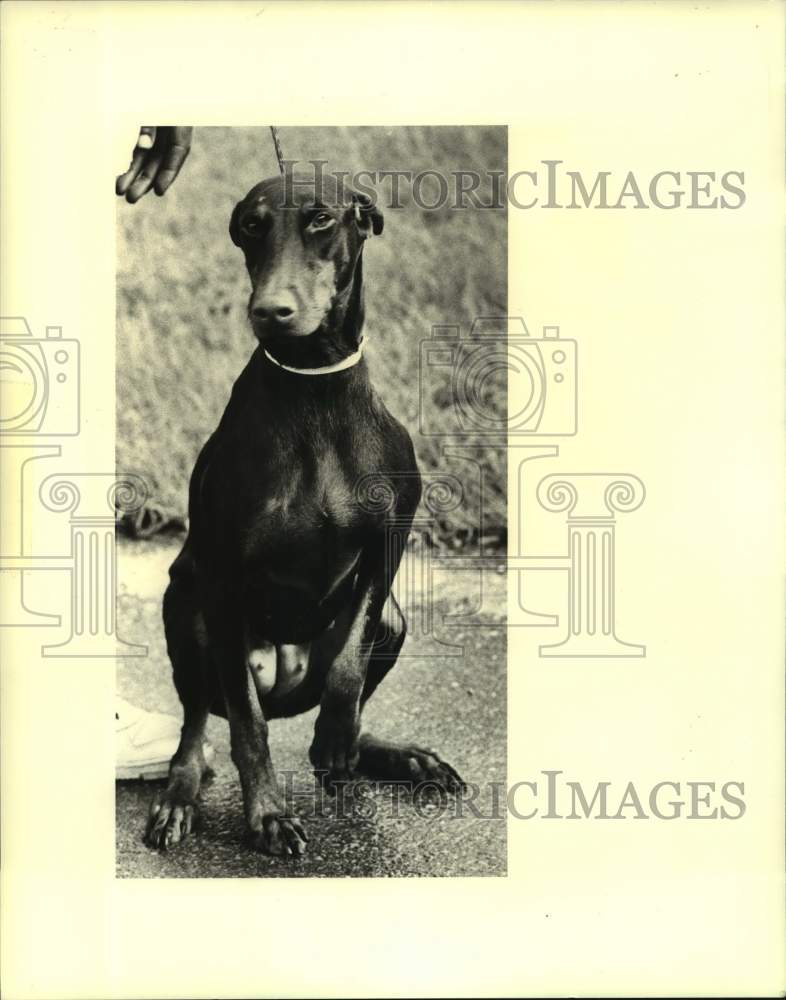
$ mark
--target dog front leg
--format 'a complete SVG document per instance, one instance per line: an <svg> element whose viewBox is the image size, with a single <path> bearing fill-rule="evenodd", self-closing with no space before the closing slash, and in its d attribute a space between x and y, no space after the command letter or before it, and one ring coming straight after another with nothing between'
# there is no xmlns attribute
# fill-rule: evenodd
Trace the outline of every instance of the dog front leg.
<svg viewBox="0 0 786 1000"><path fill-rule="evenodd" d="M279 791L268 745L268 727L261 708L254 683L246 662L243 642L234 645L224 644L216 651L230 729L231 755L240 777L246 818L254 846L267 853L278 855L299 855L304 853L307 838L300 821L287 810Z"/></svg>

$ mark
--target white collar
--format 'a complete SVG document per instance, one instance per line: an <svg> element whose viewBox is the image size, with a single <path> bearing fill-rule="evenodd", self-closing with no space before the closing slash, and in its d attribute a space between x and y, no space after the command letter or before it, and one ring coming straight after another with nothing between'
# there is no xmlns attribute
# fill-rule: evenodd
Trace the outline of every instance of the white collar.
<svg viewBox="0 0 786 1000"><path fill-rule="evenodd" d="M296 368L284 364L279 361L263 348L264 353L267 359L283 370L300 375L305 375L309 376L336 373L345 370L354 366L361 360L365 337L361 337L356 351L335 364L314 368Z"/></svg>

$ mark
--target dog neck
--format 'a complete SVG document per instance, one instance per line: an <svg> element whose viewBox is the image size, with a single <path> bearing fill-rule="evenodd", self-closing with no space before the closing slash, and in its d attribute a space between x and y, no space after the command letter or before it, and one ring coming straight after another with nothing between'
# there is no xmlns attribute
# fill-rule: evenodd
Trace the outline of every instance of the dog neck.
<svg viewBox="0 0 786 1000"><path fill-rule="evenodd" d="M336 363L314 368L299 368L286 365L277 360L267 349L263 348L263 353L268 360L278 367L291 373L304 376L316 376L334 374L352 368L362 360L362 352L364 340L362 336L356 351Z"/></svg>

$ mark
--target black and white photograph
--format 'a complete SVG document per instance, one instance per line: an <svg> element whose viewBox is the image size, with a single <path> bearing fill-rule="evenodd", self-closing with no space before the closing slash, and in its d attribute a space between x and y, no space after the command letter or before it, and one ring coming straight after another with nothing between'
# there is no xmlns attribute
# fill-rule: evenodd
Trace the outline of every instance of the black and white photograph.
<svg viewBox="0 0 786 1000"><path fill-rule="evenodd" d="M499 437L507 431L506 206L498 181L506 173L507 133L504 127L193 128L142 126L127 171L118 177L117 363L117 466L139 476L146 498L121 518L119 627L126 642L149 645L148 656L118 659L117 864L123 877L505 875L505 817L492 797L506 779L505 619L506 461Z"/></svg>

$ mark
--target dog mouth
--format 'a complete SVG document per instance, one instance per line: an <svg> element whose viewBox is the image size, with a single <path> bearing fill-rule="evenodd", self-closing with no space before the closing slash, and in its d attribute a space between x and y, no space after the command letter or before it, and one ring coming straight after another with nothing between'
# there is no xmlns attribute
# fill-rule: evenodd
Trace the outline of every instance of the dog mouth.
<svg viewBox="0 0 786 1000"><path fill-rule="evenodd" d="M317 330L320 324L304 326L303 324L290 322L282 323L272 319L261 320L251 315L250 321L253 334L260 343L277 340L295 338L308 336Z"/></svg>

